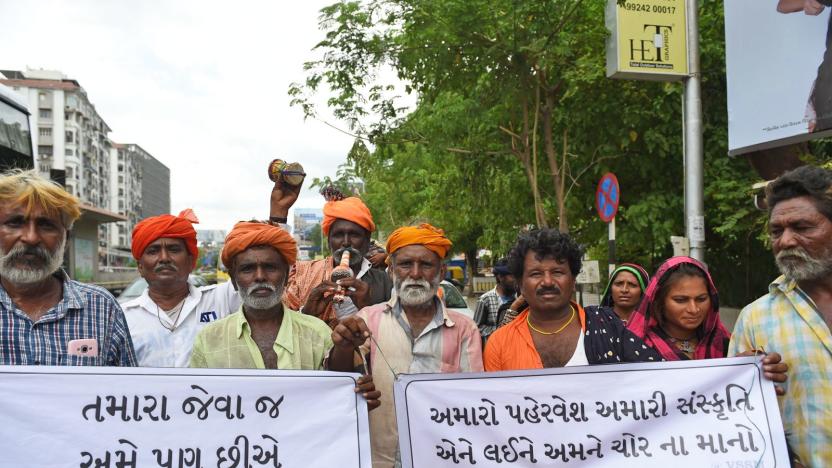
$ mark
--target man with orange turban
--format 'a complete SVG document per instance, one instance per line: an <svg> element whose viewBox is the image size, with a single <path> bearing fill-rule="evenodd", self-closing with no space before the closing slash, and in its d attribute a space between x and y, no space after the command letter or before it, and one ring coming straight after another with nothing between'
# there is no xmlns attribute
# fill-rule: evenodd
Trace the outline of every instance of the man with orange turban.
<svg viewBox="0 0 832 468"><path fill-rule="evenodd" d="M371 244L370 237L375 228L372 216L367 206L358 197L346 197L331 186L322 191L327 201L323 209L322 232L327 238L330 251L335 255L319 260L298 262L290 272L284 302L289 307L320 318L334 327L338 320L339 311L356 310L366 306L384 302L390 299L393 285L389 277L383 270L375 269L366 257ZM297 198L296 191L276 183L272 193L271 221L285 223L289 209ZM332 270L340 263L342 254L346 249L351 252L349 265L354 277L340 280L337 285L331 281ZM332 300L336 291L344 291L346 298L344 303L333 304Z"/></svg>
<svg viewBox="0 0 832 468"><path fill-rule="evenodd" d="M229 273L231 282L239 292L243 303L238 311L204 328L196 338L190 366L201 368L227 368L321 370L332 347L331 329L320 319L294 311L283 305L282 298L291 265L296 264L297 246L292 236L286 230L268 223L256 222L238 222L227 236L221 258ZM377 408L379 395L369 375L358 380L356 389L366 397L369 409Z"/></svg>
<svg viewBox="0 0 832 468"><path fill-rule="evenodd" d="M186 367L189 361L194 340L198 332L208 324L229 314L239 307L240 299L230 283L200 287L194 286L188 279L196 264L198 255L196 231L193 226L198 220L193 211L187 208L177 216L168 214L147 218L136 224L133 231L131 249L141 275L149 285L138 297L122 304L140 365L150 367Z"/></svg>
<svg viewBox="0 0 832 468"><path fill-rule="evenodd" d="M395 376L390 367L397 373L437 373L474 372L483 370L481 340L477 325L465 315L447 309L437 295L446 270L443 261L453 245L442 230L427 224L396 229L387 241L388 261L393 278L395 294L390 301L364 308L357 315L344 318L332 332L334 347L329 363L332 370L352 370L352 354L355 345L359 345L361 353L368 355L373 378L382 394L392 394ZM393 467L397 460L398 439L395 413L392 398L382 400L380 409L370 414L371 445L374 467ZM365 339L371 333L376 343L371 346ZM379 359L379 348L388 361Z"/></svg>

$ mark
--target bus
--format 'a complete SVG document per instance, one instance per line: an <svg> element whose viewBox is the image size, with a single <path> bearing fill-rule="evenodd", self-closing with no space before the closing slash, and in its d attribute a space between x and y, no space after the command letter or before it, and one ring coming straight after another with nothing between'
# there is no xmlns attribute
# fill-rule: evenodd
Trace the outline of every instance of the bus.
<svg viewBox="0 0 832 468"><path fill-rule="evenodd" d="M30 114L22 97L6 86L0 83L0 170L4 171L13 168L34 169L34 161L31 130L29 119Z"/></svg>

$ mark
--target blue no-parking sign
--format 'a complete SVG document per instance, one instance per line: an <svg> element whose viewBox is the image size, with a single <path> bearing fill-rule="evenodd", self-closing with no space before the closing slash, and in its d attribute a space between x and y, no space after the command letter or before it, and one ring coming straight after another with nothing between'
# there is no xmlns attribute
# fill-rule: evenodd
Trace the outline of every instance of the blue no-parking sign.
<svg viewBox="0 0 832 468"><path fill-rule="evenodd" d="M609 223L614 218L618 211L620 199L620 188L616 176L612 173L607 173L600 180L597 187L595 199L595 207L602 221Z"/></svg>

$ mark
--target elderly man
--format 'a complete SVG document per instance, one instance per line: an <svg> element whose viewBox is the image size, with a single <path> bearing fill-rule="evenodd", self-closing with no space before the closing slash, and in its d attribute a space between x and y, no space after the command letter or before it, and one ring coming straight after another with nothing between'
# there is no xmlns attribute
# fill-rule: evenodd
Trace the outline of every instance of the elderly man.
<svg viewBox="0 0 832 468"><path fill-rule="evenodd" d="M68 232L80 215L79 201L56 184L42 178L34 171L11 171L0 176L0 365L71 365L136 366L136 358L124 315L114 298L105 289L72 281L61 268Z"/></svg>
<svg viewBox="0 0 832 468"><path fill-rule="evenodd" d="M474 319L478 326L484 342L486 342L488 338L497 328L499 324L499 314L501 307L505 304L513 302L516 297L516 282L514 276L509 272L506 260L501 258L495 264L493 270L494 275L497 285L493 288L485 293L478 299Z"/></svg>
<svg viewBox="0 0 832 468"><path fill-rule="evenodd" d="M369 357L374 380L383 394L393 395L394 373L466 372L482 371L481 339L476 326L471 319L459 313L447 310L436 295L446 269L442 262L452 245L442 231L427 224L418 226L399 228L390 235L387 243L388 259L396 293L390 301L362 309L357 316L346 317L331 333L335 344L329 365L334 369L347 371L352 368L354 347L360 344L360 352ZM370 415L373 468L393 467L397 459L398 439L395 414L392 398L382 400L380 409ZM376 344L365 341L371 332Z"/></svg>
<svg viewBox="0 0 832 468"><path fill-rule="evenodd" d="M201 368L226 368L324 370L325 359L332 348L331 329L321 320L286 308L281 302L290 267L296 262L297 246L292 236L282 228L262 222L239 222L227 236L221 258L231 277L231 282L239 292L243 303L239 311L205 327L197 336L189 366ZM377 407L380 394L376 391L371 377L365 376L359 379L356 391L363 394L370 409Z"/></svg>
<svg viewBox="0 0 832 468"><path fill-rule="evenodd" d="M340 280L340 286L346 290L347 299L359 308L384 302L390 299L393 286L389 277L383 270L372 268L371 262L365 258L371 245L371 233L376 230L372 216L366 205L357 197L345 197L330 186L327 190L327 202L323 209L322 231L332 252L339 252L346 248L353 249L350 265L354 274L353 278ZM289 307L320 318L334 327L337 322L336 312L332 302L337 285L329 279L337 261L333 256L321 260L297 262L290 273L284 301ZM270 219L274 222L285 223L288 211L297 198L298 187L293 188L276 183L272 193Z"/></svg>
<svg viewBox="0 0 832 468"><path fill-rule="evenodd" d="M191 210L187 208L177 216L167 214L144 219L135 226L132 235L132 253L137 262L139 274L148 282L148 288L138 297L123 305L140 365L148 367L187 367L196 335L206 325L228 315L239 307L240 300L232 285L228 283L197 288L187 280L198 259L197 236L193 224L199 221Z"/></svg>
<svg viewBox="0 0 832 468"><path fill-rule="evenodd" d="M749 350L778 350L791 368L785 396L780 399L784 427L789 443L806 466L819 467L832 466L832 352L832 234L832 171L810 166L804 166L781 176L766 187L769 213L769 234L776 263L782 275L771 283L768 293L742 309L728 349L730 355Z"/></svg>

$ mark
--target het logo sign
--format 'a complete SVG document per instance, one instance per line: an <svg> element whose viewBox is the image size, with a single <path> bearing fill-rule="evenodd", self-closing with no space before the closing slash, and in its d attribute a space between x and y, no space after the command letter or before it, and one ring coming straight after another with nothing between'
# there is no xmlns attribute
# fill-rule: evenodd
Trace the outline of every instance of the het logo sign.
<svg viewBox="0 0 832 468"><path fill-rule="evenodd" d="M660 63L670 61L670 35L673 30L673 26L667 25L649 24L645 24L643 28L646 33L651 33L652 37L649 39L630 39L630 60L638 62L653 62Z"/></svg>

